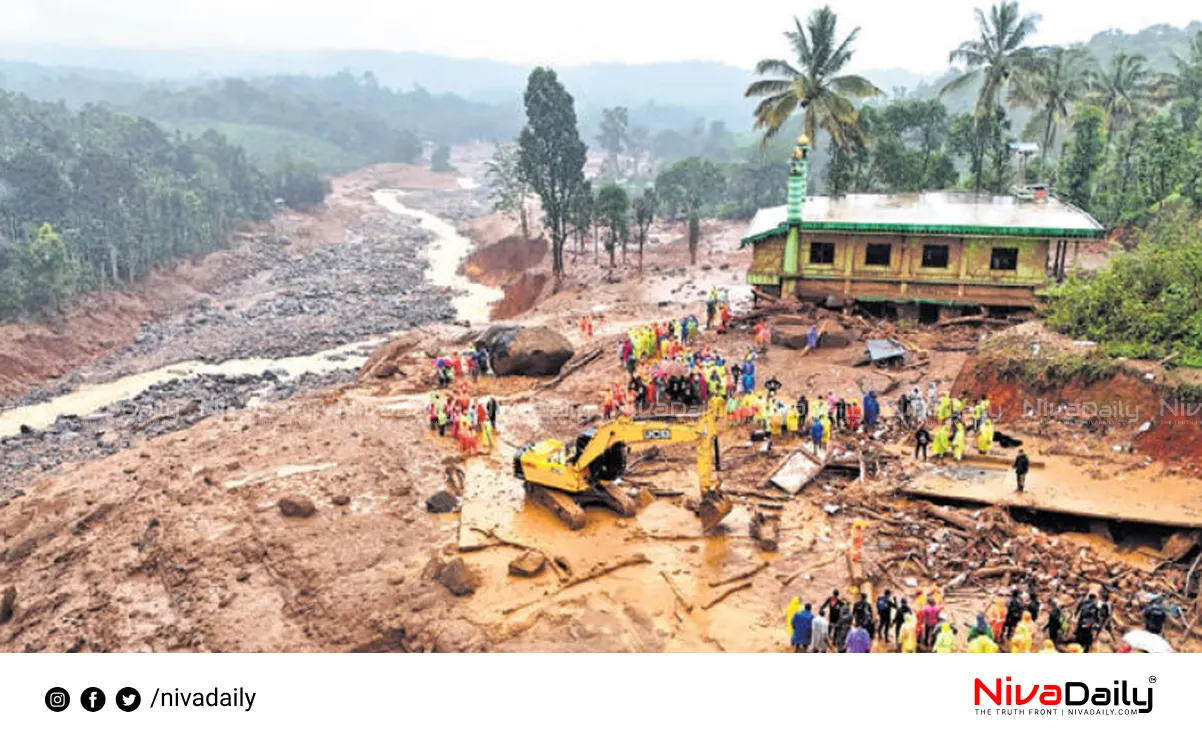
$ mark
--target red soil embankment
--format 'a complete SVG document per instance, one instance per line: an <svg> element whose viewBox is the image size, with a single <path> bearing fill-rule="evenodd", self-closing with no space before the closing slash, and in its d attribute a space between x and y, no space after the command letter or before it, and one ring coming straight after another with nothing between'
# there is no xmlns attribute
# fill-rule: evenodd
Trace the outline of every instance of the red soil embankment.
<svg viewBox="0 0 1202 743"><path fill-rule="evenodd" d="M477 250L468 257L464 266L464 274L473 281L490 286L503 288L505 297L493 305L491 312L492 319L496 320L512 318L533 307L537 302L549 280L548 273L535 270L543 264L549 251L549 243L544 239L524 239L517 235L510 235Z"/></svg>
<svg viewBox="0 0 1202 743"><path fill-rule="evenodd" d="M1195 470L1202 467L1202 403L1176 399L1175 393L1152 380L1147 380L1127 371L1120 371L1111 378L1090 383L1072 380L1066 383L1034 386L1021 379L1000 376L995 365L987 355L969 359L952 387L955 393L967 393L971 400L987 394L994 415L1005 421L1027 420L1038 423L1040 416L1080 427L1099 437L1099 452L1112 443L1133 442L1135 451L1158 461L1183 465ZM1149 421L1152 426L1142 434L1139 429Z"/></svg>

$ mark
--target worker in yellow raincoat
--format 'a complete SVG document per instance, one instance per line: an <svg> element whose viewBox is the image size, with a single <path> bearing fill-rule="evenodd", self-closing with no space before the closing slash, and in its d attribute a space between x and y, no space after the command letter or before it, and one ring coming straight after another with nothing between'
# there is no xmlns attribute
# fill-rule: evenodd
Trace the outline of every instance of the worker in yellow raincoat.
<svg viewBox="0 0 1202 743"><path fill-rule="evenodd" d="M968 643L968 653L995 653L999 652L998 645L986 634L982 634L976 636L973 640Z"/></svg>
<svg viewBox="0 0 1202 743"><path fill-rule="evenodd" d="M941 589L936 585L932 585L927 593L931 602L937 605L941 605L943 602L943 595Z"/></svg>
<svg viewBox="0 0 1202 743"><path fill-rule="evenodd" d="M796 406L789 406L785 415L785 421L787 432L795 437L798 435L800 420L799 412Z"/></svg>
<svg viewBox="0 0 1202 743"><path fill-rule="evenodd" d="M1034 638L1038 630L1037 626L1032 616L1030 611L1024 611L1017 628L1024 628L1029 636L1032 638L1032 645L1034 642Z"/></svg>
<svg viewBox="0 0 1202 743"><path fill-rule="evenodd" d="M1039 653L1046 653L1057 654L1058 652L1053 641L1050 639L1045 639L1043 642L1042 647Z"/></svg>
<svg viewBox="0 0 1202 743"><path fill-rule="evenodd" d="M799 596L793 596L786 608L786 626L787 630L791 635L792 631L792 620L794 615L801 610L802 606Z"/></svg>
<svg viewBox="0 0 1202 743"><path fill-rule="evenodd" d="M994 431L994 426L990 418L985 417L982 422L977 437L977 447L980 454L985 455L989 454L993 445Z"/></svg>
<svg viewBox="0 0 1202 743"><path fill-rule="evenodd" d="M955 460L960 461L963 456L966 443L966 431L963 423L957 420L955 424L955 433L952 440L952 453Z"/></svg>
<svg viewBox="0 0 1202 743"><path fill-rule="evenodd" d="M912 613L906 615L902 626L898 635L898 640L900 647L902 653L917 653L917 625L914 613Z"/></svg>
<svg viewBox="0 0 1202 743"><path fill-rule="evenodd" d="M952 403L949 393L945 391L940 398L937 410L937 418L938 422L942 423L948 420L952 414Z"/></svg>
<svg viewBox="0 0 1202 743"><path fill-rule="evenodd" d="M952 398L951 403L951 415L956 418L959 419L963 411L967 406L966 397L963 396L958 398Z"/></svg>
<svg viewBox="0 0 1202 743"><path fill-rule="evenodd" d="M931 444L931 455L937 458L941 458L950 452L950 436L948 426L945 424L937 427Z"/></svg>
<svg viewBox="0 0 1202 743"><path fill-rule="evenodd" d="M767 414L769 428L769 432L775 436L782 428L782 415L780 409L773 405L771 409Z"/></svg>
<svg viewBox="0 0 1202 743"><path fill-rule="evenodd" d="M938 634L934 643L934 652L939 653L954 653L956 649L956 635L952 632L950 624L946 621L940 623Z"/></svg>
<svg viewBox="0 0 1202 743"><path fill-rule="evenodd" d="M1018 653L1023 654L1031 652L1031 648L1033 643L1033 638L1029 630L1021 624L1014 629L1010 642L1010 653Z"/></svg>
<svg viewBox="0 0 1202 743"><path fill-rule="evenodd" d="M831 437L831 422L829 416L823 415L821 421L823 428L823 436L822 441L824 448L828 445Z"/></svg>

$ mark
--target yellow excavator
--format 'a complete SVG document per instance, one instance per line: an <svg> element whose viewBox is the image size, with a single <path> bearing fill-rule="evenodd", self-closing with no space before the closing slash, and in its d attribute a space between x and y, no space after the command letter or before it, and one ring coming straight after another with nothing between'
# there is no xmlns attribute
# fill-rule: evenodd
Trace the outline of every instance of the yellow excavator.
<svg viewBox="0 0 1202 743"><path fill-rule="evenodd" d="M586 522L583 505L603 505L627 518L636 515L638 503L612 482L626 473L628 448L634 447L694 442L697 446L697 464L701 495L699 514L704 530L712 529L732 511L731 501L720 491L718 425L712 414L698 417L676 416L633 418L622 417L585 430L571 446L554 438L530 444L518 450L514 458L514 475L525 482L527 497L546 508L572 529L582 529Z"/></svg>

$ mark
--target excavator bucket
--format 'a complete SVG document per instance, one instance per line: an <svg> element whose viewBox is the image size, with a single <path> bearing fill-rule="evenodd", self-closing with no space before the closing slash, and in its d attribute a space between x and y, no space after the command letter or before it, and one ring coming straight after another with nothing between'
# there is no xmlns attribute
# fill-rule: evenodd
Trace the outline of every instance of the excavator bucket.
<svg viewBox="0 0 1202 743"><path fill-rule="evenodd" d="M698 509L698 515L702 523L703 531L708 531L716 526L731 512L733 505L729 498L718 492L704 494Z"/></svg>

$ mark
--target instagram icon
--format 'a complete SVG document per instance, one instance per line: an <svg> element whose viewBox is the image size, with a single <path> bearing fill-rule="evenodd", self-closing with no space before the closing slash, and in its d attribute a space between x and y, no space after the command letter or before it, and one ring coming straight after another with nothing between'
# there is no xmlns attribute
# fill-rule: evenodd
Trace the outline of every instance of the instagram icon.
<svg viewBox="0 0 1202 743"><path fill-rule="evenodd" d="M70 705L70 696L68 692L61 687L54 687L46 692L45 699L45 703L48 709L55 712L63 711Z"/></svg>

